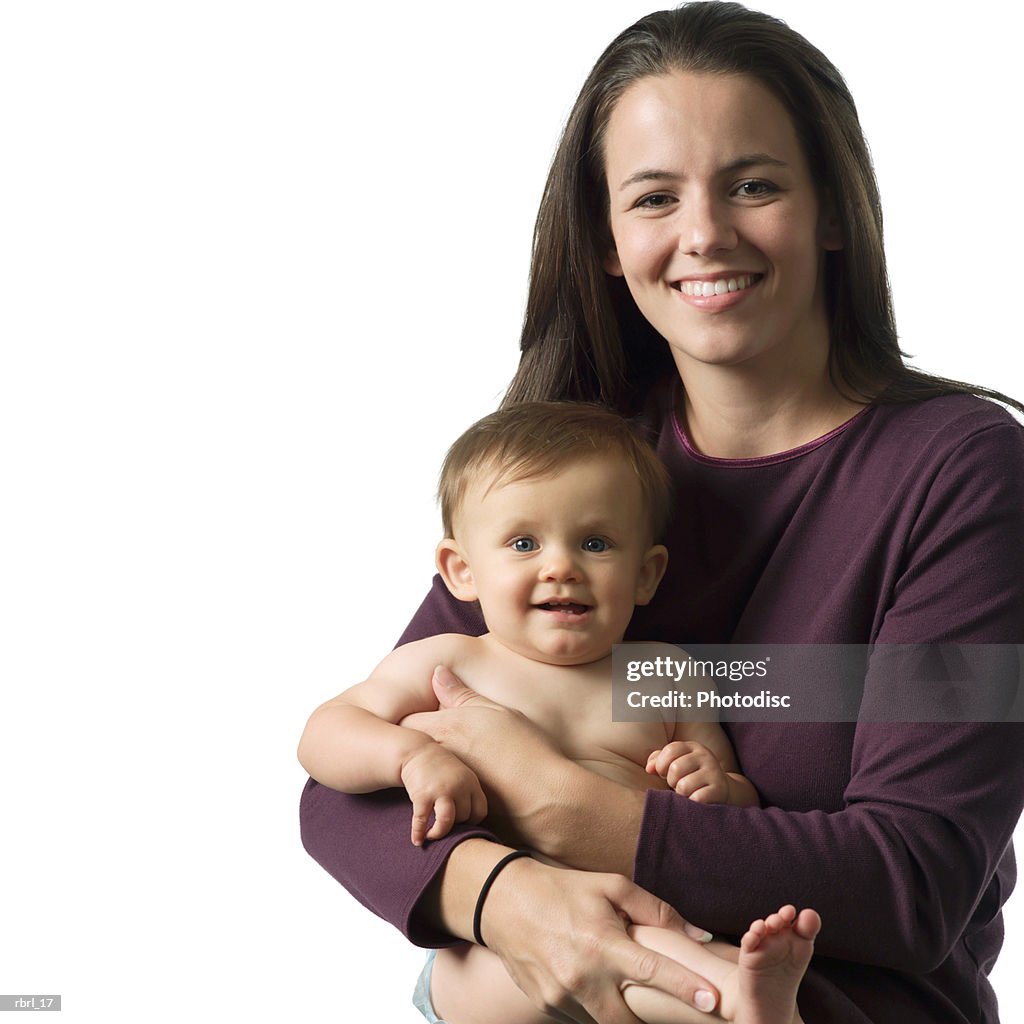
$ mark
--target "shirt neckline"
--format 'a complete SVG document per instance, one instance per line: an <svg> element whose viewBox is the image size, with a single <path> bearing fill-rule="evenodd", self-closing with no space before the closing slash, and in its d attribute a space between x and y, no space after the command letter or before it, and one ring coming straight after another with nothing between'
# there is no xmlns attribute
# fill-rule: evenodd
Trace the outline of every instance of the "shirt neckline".
<svg viewBox="0 0 1024 1024"><path fill-rule="evenodd" d="M672 423L677 438L689 457L702 464L730 468L746 468L770 466L799 458L816 450L844 432L852 425L873 409L874 405L867 405L847 420L823 435L799 446L782 452L757 457L739 458L728 458L709 456L698 451L689 439L678 414L678 404L673 400L672 407ZM678 386L672 390L678 392Z"/></svg>

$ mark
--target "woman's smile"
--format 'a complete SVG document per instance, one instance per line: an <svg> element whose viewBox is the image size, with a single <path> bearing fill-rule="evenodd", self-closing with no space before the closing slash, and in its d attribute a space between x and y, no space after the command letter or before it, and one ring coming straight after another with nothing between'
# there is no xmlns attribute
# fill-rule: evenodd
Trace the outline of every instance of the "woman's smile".
<svg viewBox="0 0 1024 1024"><path fill-rule="evenodd" d="M724 272L719 275L705 275L680 280L672 285L687 303L698 309L713 313L732 308L747 297L751 289L758 284L763 275L748 273Z"/></svg>

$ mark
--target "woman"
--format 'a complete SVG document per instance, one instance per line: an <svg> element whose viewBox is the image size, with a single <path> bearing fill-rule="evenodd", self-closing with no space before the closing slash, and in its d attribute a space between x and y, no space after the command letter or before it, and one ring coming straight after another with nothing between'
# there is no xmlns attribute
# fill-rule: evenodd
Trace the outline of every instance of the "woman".
<svg viewBox="0 0 1024 1024"><path fill-rule="evenodd" d="M970 387L908 370L900 358L888 295L877 190L852 101L835 68L806 41L771 19L729 4L705 4L650 16L622 34L601 57L580 95L555 158L538 220L521 366L506 398L598 398L645 421L679 488L669 576L630 634L645 639L811 644L1016 643L1024 622L1024 443L1017 423ZM613 875L628 875L701 927L736 935L758 908L791 900L820 910L825 923L801 998L804 1018L825 1021L995 1021L995 1000L985 976L1001 942L1000 910L1014 878L1008 842L1021 807L1024 749L1017 725L734 725L730 733L743 769L761 791L764 809L717 808L623 790L567 763L521 720L456 688L444 703L462 705L420 724L476 768L487 786L498 834L594 874L557 872L522 858L508 865L486 898L487 939L525 991L571 1020L630 1021L617 986L644 969L622 930L619 910L642 922L667 917L666 907ZM310 786L304 798L304 838L310 851L369 905L424 944L470 935L477 892L507 848L474 829L414 856L402 841L409 811L403 800L353 800ZM445 630L484 628L435 589L404 638ZM660 960L650 981L699 1006L707 984ZM869 700L885 685L875 664L863 684Z"/></svg>

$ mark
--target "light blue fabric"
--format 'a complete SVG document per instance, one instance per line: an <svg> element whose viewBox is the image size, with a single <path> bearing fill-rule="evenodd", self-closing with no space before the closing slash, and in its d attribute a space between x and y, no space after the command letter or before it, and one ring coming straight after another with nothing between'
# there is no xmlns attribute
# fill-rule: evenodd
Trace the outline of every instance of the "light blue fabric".
<svg viewBox="0 0 1024 1024"><path fill-rule="evenodd" d="M426 961L415 987L412 1000L416 1008L420 1010L429 1024L446 1024L437 1017L433 1008L430 996L430 985L433 968L437 950L429 950L427 956Z"/></svg>

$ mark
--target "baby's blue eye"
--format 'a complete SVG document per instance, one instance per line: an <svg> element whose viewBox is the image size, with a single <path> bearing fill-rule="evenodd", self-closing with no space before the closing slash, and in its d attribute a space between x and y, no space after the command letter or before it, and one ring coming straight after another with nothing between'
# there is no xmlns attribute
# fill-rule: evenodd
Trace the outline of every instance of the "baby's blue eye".
<svg viewBox="0 0 1024 1024"><path fill-rule="evenodd" d="M604 538L595 536L587 538L584 542L582 546L585 551L593 553L600 553L606 551L610 546Z"/></svg>
<svg viewBox="0 0 1024 1024"><path fill-rule="evenodd" d="M515 538L511 545L516 552L524 553L528 553L536 550L538 546L532 538L526 537Z"/></svg>

